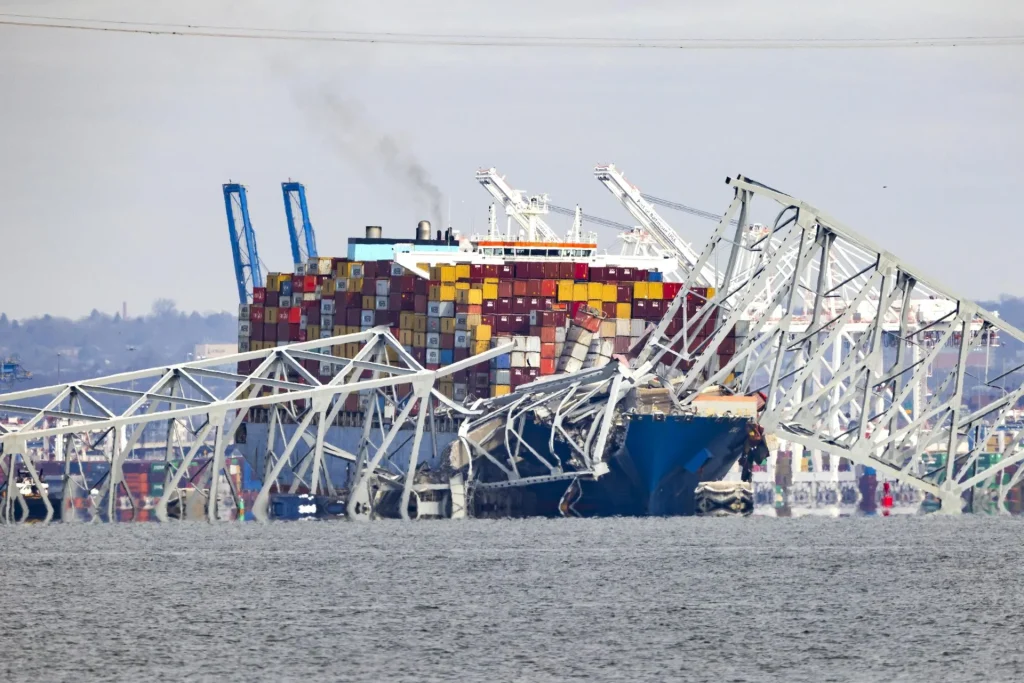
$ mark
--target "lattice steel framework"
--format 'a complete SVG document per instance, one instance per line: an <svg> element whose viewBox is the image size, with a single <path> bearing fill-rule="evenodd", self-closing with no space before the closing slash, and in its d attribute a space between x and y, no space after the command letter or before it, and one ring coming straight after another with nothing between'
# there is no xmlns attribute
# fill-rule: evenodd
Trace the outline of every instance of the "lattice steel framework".
<svg viewBox="0 0 1024 683"><path fill-rule="evenodd" d="M686 304L687 291L697 283L691 273L638 360L655 363L661 375L675 380L680 403L685 406L700 389L722 383L740 392L763 391L767 405L760 425L780 438L872 467L887 477L910 483L941 500L945 512L959 513L964 494L983 482L992 482L1002 511L1007 491L1021 481L1024 433L1009 441L996 463L979 464L985 440L977 437L983 429L1004 426L1024 390L1019 384L1003 385L1020 366L987 382L1003 392L972 411L966 403L967 356L997 335L1005 343L1021 344L1024 334L807 203L749 179L740 177L726 181L734 190L734 198L701 255L698 265L716 262L724 267L718 288L696 306ZM775 207L767 230L757 241L743 240L743 229L766 203ZM935 361L944 348L956 355L948 374L936 370ZM905 403L916 392L926 393L930 375L932 388L917 410L908 410ZM668 335L669 322L681 311L684 321L678 333ZM940 466L927 452L935 446L950 454ZM832 268L834 252L844 253L843 269ZM732 357L718 354L724 345L736 344ZM759 308L750 305L760 298L765 304Z"/></svg>
<svg viewBox="0 0 1024 683"><path fill-rule="evenodd" d="M0 522L23 520L28 509L20 489L9 485L16 467L24 467L39 490L44 488L26 442L53 437L62 440L64 459L64 504L81 495L89 500L84 515L93 520L115 520L115 499L126 495L133 509L137 504L124 482L122 466L148 424L159 423L167 429L168 484L155 507L156 517L168 520L168 505L183 494L178 485L204 445L212 442L212 456L201 474L193 477L196 490L206 494L205 517L211 521L221 518L217 493L224 473L225 452L245 418L255 410L267 411L268 432L263 483L252 511L257 519L267 519L270 492L307 488L311 494L336 494L324 459L338 457L355 465L347 493L348 516L356 520L369 518L371 491L382 488L401 491L400 515L407 518L410 498L426 485L415 481L420 441L427 428L433 430L432 397L459 416L470 417L480 413L452 403L435 389L437 380L511 350L510 343L435 371L423 368L385 328L256 351L13 393L0 397L0 412L27 416L21 426L0 428L0 468L6 482L0 507ZM325 436L350 395L360 392L369 399L363 402L363 434L355 453L350 453L326 442ZM93 449L108 443L110 471L101 483L86 484L71 466L86 449ZM414 426L412 455L404 462L391 459L401 429ZM181 462L172 464L172 452L182 424L194 434ZM358 348L348 359L329 354L331 347ZM258 364L250 374L237 373L238 363ZM44 495L47 522L53 518L53 507ZM302 361L316 363L319 373L310 372ZM284 424L297 425L285 439ZM382 419L388 405L395 417ZM149 382L149 387L136 390L128 387ZM380 439L375 441L373 426L379 429Z"/></svg>

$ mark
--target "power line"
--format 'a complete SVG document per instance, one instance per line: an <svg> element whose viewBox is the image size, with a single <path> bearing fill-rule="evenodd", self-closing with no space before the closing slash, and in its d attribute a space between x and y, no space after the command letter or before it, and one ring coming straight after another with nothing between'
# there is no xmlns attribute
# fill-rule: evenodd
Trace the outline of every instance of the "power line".
<svg viewBox="0 0 1024 683"><path fill-rule="evenodd" d="M263 28L91 19L0 13L0 25L14 27L77 30L97 32L255 40L465 47L532 47L592 49L715 49L763 50L768 49L836 49L1004 46L1024 46L1024 36L966 36L956 37L831 39L823 38L772 39L715 38L711 39L685 38L604 38L592 37L413 33L267 29Z"/></svg>
<svg viewBox="0 0 1024 683"><path fill-rule="evenodd" d="M631 230L632 226L589 214L583 213L582 218L587 222L601 225L620 230ZM575 210L549 203L548 207L552 212L570 216L575 216Z"/></svg>

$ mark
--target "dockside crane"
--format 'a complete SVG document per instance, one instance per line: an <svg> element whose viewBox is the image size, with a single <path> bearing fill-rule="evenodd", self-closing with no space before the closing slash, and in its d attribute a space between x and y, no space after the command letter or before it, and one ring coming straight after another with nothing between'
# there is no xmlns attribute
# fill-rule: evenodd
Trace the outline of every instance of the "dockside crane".
<svg viewBox="0 0 1024 683"><path fill-rule="evenodd" d="M290 180L281 184L288 226L291 250L294 265L305 264L309 258L318 256L314 230L310 220L304 185ZM296 220L296 209L301 220L301 232Z"/></svg>
<svg viewBox="0 0 1024 683"><path fill-rule="evenodd" d="M562 240L541 217L548 213L548 195L537 195L527 196L521 191L512 188L500 174L493 168L477 170L476 179L493 197L501 203L507 215L514 220L524 229L526 240L532 242L542 241L555 242Z"/></svg>
<svg viewBox="0 0 1024 683"><path fill-rule="evenodd" d="M246 192L244 185L229 182L223 185L223 192L240 304L252 303L252 288L261 285L263 279L255 235L249 216Z"/></svg>
<svg viewBox="0 0 1024 683"><path fill-rule="evenodd" d="M640 225L662 254L674 256L678 263L678 271L665 274L670 278L679 281L685 280L687 272L697 266L700 256L698 252L680 236L658 213L637 187L631 184L613 164L595 166L595 176L616 198ZM699 285L716 287L718 278L714 269L706 265L698 273Z"/></svg>

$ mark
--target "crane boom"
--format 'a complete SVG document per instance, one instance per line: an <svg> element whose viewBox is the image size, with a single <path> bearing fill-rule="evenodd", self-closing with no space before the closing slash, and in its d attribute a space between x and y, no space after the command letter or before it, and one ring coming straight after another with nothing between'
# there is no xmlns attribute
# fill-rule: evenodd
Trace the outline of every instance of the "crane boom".
<svg viewBox="0 0 1024 683"><path fill-rule="evenodd" d="M685 276L685 272L695 268L699 260L699 254L686 242L681 238L642 195L638 188L628 182L623 174L612 164L595 166L595 176L617 199L647 232L657 245L666 253L675 257L682 271L679 275ZM717 286L717 277L713 268L706 266L697 274L703 286Z"/></svg>
<svg viewBox="0 0 1024 683"><path fill-rule="evenodd" d="M282 190L288 227L293 263L297 264L305 264L309 258L318 256L314 230L309 217L304 186L298 182L289 181L282 183ZM301 236L295 217L296 207L301 218Z"/></svg>
<svg viewBox="0 0 1024 683"><path fill-rule="evenodd" d="M223 185L223 192L239 298L241 304L252 303L252 288L261 284L263 280L254 231L250 221L245 187L237 183L228 183Z"/></svg>
<svg viewBox="0 0 1024 683"><path fill-rule="evenodd" d="M507 215L517 222L526 232L526 240L531 241L544 241L557 242L561 239L544 221L541 216L548 213L547 195L524 196L522 191L513 189L497 172L495 168L477 170L476 178L491 195L501 203Z"/></svg>

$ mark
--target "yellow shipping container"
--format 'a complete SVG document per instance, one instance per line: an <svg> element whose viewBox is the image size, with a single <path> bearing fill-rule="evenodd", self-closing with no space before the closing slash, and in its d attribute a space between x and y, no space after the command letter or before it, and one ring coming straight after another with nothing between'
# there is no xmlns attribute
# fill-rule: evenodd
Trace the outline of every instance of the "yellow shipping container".
<svg viewBox="0 0 1024 683"><path fill-rule="evenodd" d="M617 301L617 284L603 284L602 291L602 301L611 303Z"/></svg>
<svg viewBox="0 0 1024 683"><path fill-rule="evenodd" d="M459 264L455 266L456 270L456 278L460 280L470 278L470 264Z"/></svg>
<svg viewBox="0 0 1024 683"><path fill-rule="evenodd" d="M663 283L659 282L648 282L648 299L657 300L663 299Z"/></svg>
<svg viewBox="0 0 1024 683"><path fill-rule="evenodd" d="M454 286L458 291L471 289L471 286L469 282L457 281Z"/></svg>
<svg viewBox="0 0 1024 683"><path fill-rule="evenodd" d="M264 322L270 324L277 324L279 320L279 307L270 307L265 309L265 313L264 314L265 318Z"/></svg>
<svg viewBox="0 0 1024 683"><path fill-rule="evenodd" d="M335 345L331 347L331 354L337 357L344 357L344 353L345 345Z"/></svg>
<svg viewBox="0 0 1024 683"><path fill-rule="evenodd" d="M498 397L506 395L510 393L510 386L506 385L491 385L491 397Z"/></svg>
<svg viewBox="0 0 1024 683"><path fill-rule="evenodd" d="M456 319L449 317L440 318L441 333L446 334L453 334L456 330Z"/></svg>
<svg viewBox="0 0 1024 683"><path fill-rule="evenodd" d="M372 296L362 296L362 310L375 310L376 304L376 297Z"/></svg>
<svg viewBox="0 0 1024 683"><path fill-rule="evenodd" d="M453 266L439 266L439 280L444 283L452 283L456 281L456 268Z"/></svg>
<svg viewBox="0 0 1024 683"><path fill-rule="evenodd" d="M346 334L356 334L360 332L361 330L360 326L347 326L346 329Z"/></svg>
<svg viewBox="0 0 1024 683"><path fill-rule="evenodd" d="M443 380L438 383L440 393L441 392L446 398L452 399L454 394L454 389L453 382L449 380Z"/></svg>
<svg viewBox="0 0 1024 683"><path fill-rule="evenodd" d="M414 328L415 313L406 311L402 311L400 314L399 328L403 330L413 330Z"/></svg>
<svg viewBox="0 0 1024 683"><path fill-rule="evenodd" d="M345 348L345 357L349 358L353 358L359 352L361 348L361 344L357 343L344 344Z"/></svg>
<svg viewBox="0 0 1024 683"><path fill-rule="evenodd" d="M711 287L707 288L707 296L708 300L712 299L714 297L716 290L714 287Z"/></svg>
<svg viewBox="0 0 1024 683"><path fill-rule="evenodd" d="M456 288L452 285L440 285L440 292L439 301L455 301L456 293Z"/></svg>
<svg viewBox="0 0 1024 683"><path fill-rule="evenodd" d="M558 300L564 302L573 301L574 281L570 280L560 280L558 283Z"/></svg>
<svg viewBox="0 0 1024 683"><path fill-rule="evenodd" d="M324 298L333 297L336 291L335 280L330 278L326 278L323 282L321 286L321 296Z"/></svg>
<svg viewBox="0 0 1024 683"><path fill-rule="evenodd" d="M496 283L487 283L485 282L482 287L482 298L486 300L496 300L498 297L498 287Z"/></svg>
<svg viewBox="0 0 1024 683"><path fill-rule="evenodd" d="M603 303L601 299L592 299L587 302L587 306L598 311L602 311L602 303Z"/></svg>
<svg viewBox="0 0 1024 683"><path fill-rule="evenodd" d="M485 277L484 280L484 284L492 284L497 285L500 281L500 279L496 277Z"/></svg>
<svg viewBox="0 0 1024 683"><path fill-rule="evenodd" d="M459 289L457 292L456 301L461 304L478 305L482 304L483 298L481 290L469 289Z"/></svg>
<svg viewBox="0 0 1024 683"><path fill-rule="evenodd" d="M307 325L306 332L306 336L307 340L320 339L320 325Z"/></svg>
<svg viewBox="0 0 1024 683"><path fill-rule="evenodd" d="M588 290L587 283L575 283L573 286L573 294L572 301L586 301L588 298Z"/></svg>
<svg viewBox="0 0 1024 683"><path fill-rule="evenodd" d="M386 355L387 359L391 362L396 362L398 359L398 354L397 350L392 347L388 346L386 349Z"/></svg>
<svg viewBox="0 0 1024 683"><path fill-rule="evenodd" d="M349 281L348 290L350 292L361 292L363 284L363 278L349 278L348 283Z"/></svg>
<svg viewBox="0 0 1024 683"><path fill-rule="evenodd" d="M490 340L492 335L491 325L481 324L475 327L472 331L473 340L474 339L479 342L485 342Z"/></svg>
<svg viewBox="0 0 1024 683"><path fill-rule="evenodd" d="M602 300L604 288L604 284L599 282L591 282L587 284L587 299L592 300Z"/></svg>
<svg viewBox="0 0 1024 683"><path fill-rule="evenodd" d="M477 355L486 352L490 347L490 341L473 341L470 349L471 355Z"/></svg>
<svg viewBox="0 0 1024 683"><path fill-rule="evenodd" d="M431 301L440 301L440 285L430 285L428 289L428 299Z"/></svg>
<svg viewBox="0 0 1024 683"><path fill-rule="evenodd" d="M427 329L427 320L428 316L425 314L415 314L414 324L413 328L415 332L420 332L425 333Z"/></svg>
<svg viewBox="0 0 1024 683"><path fill-rule="evenodd" d="M415 332L413 338L413 346L419 348L426 348L426 334L423 332Z"/></svg>
<svg viewBox="0 0 1024 683"><path fill-rule="evenodd" d="M412 346L415 333L411 330L405 329L401 329L399 335L399 340L401 344L405 345Z"/></svg>
<svg viewBox="0 0 1024 683"><path fill-rule="evenodd" d="M341 325L334 325L332 331L332 336L341 336L346 334L346 327Z"/></svg>
<svg viewBox="0 0 1024 683"><path fill-rule="evenodd" d="M634 282L633 299L648 299L648 282Z"/></svg>

